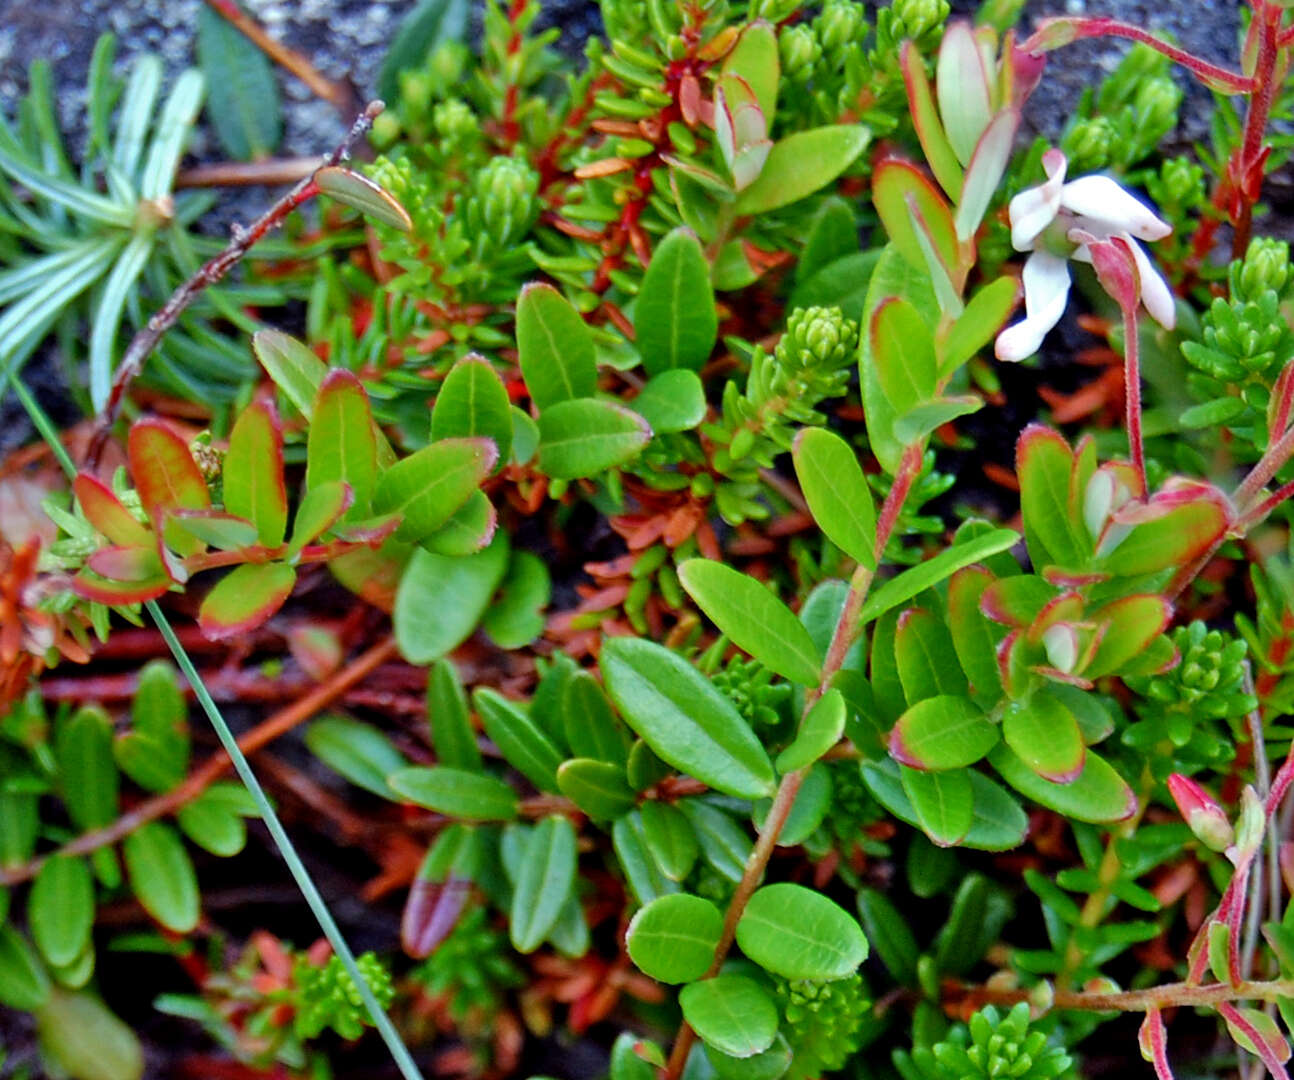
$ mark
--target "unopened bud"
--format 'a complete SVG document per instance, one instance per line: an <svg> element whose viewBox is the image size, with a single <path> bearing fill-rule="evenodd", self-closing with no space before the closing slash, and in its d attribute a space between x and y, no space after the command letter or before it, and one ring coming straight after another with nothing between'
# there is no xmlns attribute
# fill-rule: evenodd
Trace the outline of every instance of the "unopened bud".
<svg viewBox="0 0 1294 1080"><path fill-rule="evenodd" d="M1144 79L1138 86L1134 104L1142 129L1159 130L1169 130L1176 125L1177 111L1184 93L1172 79L1166 76Z"/></svg>
<svg viewBox="0 0 1294 1080"><path fill-rule="evenodd" d="M1236 839L1234 830L1224 810L1202 786L1195 781L1179 773L1175 773L1169 776L1167 784L1179 811L1195 836L1211 850L1221 852L1230 847Z"/></svg>
<svg viewBox="0 0 1294 1080"><path fill-rule="evenodd" d="M1186 157L1177 157L1163 162L1158 179L1159 192L1151 185L1151 192L1159 203L1191 208L1203 201L1206 195L1206 184L1203 168Z"/></svg>
<svg viewBox="0 0 1294 1080"><path fill-rule="evenodd" d="M917 39L940 26L947 20L950 10L948 0L893 0L892 9L895 16L902 24L902 37Z"/></svg>
<svg viewBox="0 0 1294 1080"><path fill-rule="evenodd" d="M1290 278L1290 252L1288 243L1272 238L1259 237L1251 241L1241 264L1237 283L1239 292L1243 298L1252 300L1258 298L1263 292L1270 290L1280 294L1285 288Z"/></svg>
<svg viewBox="0 0 1294 1080"><path fill-rule="evenodd" d="M810 77L812 71L822 54L822 48L817 38L810 27L804 24L798 24L785 30L781 35L779 41L782 75L791 80L801 81Z"/></svg>
<svg viewBox="0 0 1294 1080"><path fill-rule="evenodd" d="M861 42L868 32L868 26L862 5L852 0L829 0L812 24L822 51L830 57L841 55L846 49Z"/></svg>
<svg viewBox="0 0 1294 1080"><path fill-rule="evenodd" d="M857 346L859 332L857 324L845 317L839 307L796 308L788 319L786 332L776 348L777 361L790 368L807 369L811 368L830 369L838 367L849 359Z"/></svg>
<svg viewBox="0 0 1294 1080"><path fill-rule="evenodd" d="M1049 627L1043 632L1042 641L1050 663L1054 668L1066 674L1072 673L1078 660L1078 639L1076 630L1071 624L1059 623Z"/></svg>
<svg viewBox="0 0 1294 1080"><path fill-rule="evenodd" d="M1266 815L1264 805L1252 785L1247 785L1242 793L1240 814L1235 827L1235 841L1226 851L1227 858L1238 866L1253 856L1261 846L1266 824Z"/></svg>
<svg viewBox="0 0 1294 1080"><path fill-rule="evenodd" d="M1064 148L1075 173L1086 173L1103 169L1109 164L1111 149L1115 143L1116 133L1113 125L1109 119L1103 116L1096 116L1078 123L1065 139Z"/></svg>

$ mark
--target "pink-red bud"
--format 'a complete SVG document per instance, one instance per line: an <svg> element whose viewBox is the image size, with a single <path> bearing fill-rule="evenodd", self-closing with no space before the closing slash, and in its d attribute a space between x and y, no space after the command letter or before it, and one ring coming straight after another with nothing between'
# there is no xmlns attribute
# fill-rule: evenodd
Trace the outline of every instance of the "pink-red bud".
<svg viewBox="0 0 1294 1080"><path fill-rule="evenodd" d="M1222 852L1234 842L1235 837L1232 825L1223 809L1202 786L1195 781L1181 774L1174 773L1168 779L1167 784L1180 813L1196 837L1213 851Z"/></svg>

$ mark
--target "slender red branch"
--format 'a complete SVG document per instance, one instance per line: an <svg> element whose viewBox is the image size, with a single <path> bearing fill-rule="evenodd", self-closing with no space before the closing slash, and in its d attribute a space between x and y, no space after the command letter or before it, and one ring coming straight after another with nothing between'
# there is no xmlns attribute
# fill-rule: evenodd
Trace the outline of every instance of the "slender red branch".
<svg viewBox="0 0 1294 1080"><path fill-rule="evenodd" d="M1148 495L1149 489L1147 481L1142 423L1141 379L1139 361L1139 341L1136 305L1123 304L1125 379L1125 402L1126 422L1132 460L1140 481L1142 491Z"/></svg>

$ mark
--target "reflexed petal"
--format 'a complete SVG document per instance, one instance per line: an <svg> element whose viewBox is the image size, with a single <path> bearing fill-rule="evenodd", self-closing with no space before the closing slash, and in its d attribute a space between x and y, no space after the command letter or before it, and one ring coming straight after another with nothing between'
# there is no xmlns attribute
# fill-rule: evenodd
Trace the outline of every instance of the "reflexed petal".
<svg viewBox="0 0 1294 1080"><path fill-rule="evenodd" d="M1045 252L1034 252L1026 263L1023 274L1027 314L1025 319L1001 332L996 339L995 354L1000 360L1013 361L1023 360L1037 352L1045 336L1060 320L1066 306L1070 284L1070 278L1066 260Z"/></svg>
<svg viewBox="0 0 1294 1080"><path fill-rule="evenodd" d="M1030 250L1035 240L1057 216L1061 207L1061 198L1067 164L1066 158L1061 151L1053 149L1044 154L1043 163L1048 178L1044 184L1025 190L1012 199L1009 206L1009 215L1012 227L1012 245L1018 251Z"/></svg>
<svg viewBox="0 0 1294 1080"><path fill-rule="evenodd" d="M1169 286L1157 270L1140 244L1129 238L1128 243L1136 262L1141 284L1141 300L1147 311L1165 329L1173 330L1176 317L1175 301Z"/></svg>
<svg viewBox="0 0 1294 1080"><path fill-rule="evenodd" d="M1160 219L1144 204L1108 176L1095 175L1080 178L1063 185L1060 201L1063 208L1087 220L1083 223L1092 231L1106 236L1127 231L1139 239L1152 241L1164 238L1172 232L1172 227Z"/></svg>

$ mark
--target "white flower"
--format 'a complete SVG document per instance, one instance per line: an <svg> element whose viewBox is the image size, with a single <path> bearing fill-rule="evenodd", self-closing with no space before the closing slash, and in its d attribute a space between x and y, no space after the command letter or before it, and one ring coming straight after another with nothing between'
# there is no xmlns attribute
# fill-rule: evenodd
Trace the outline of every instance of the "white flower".
<svg viewBox="0 0 1294 1080"><path fill-rule="evenodd" d="M1067 160L1062 152L1053 148L1042 156L1047 182L1016 195L1008 207L1015 250L1031 252L1023 271L1026 318L998 334L994 350L999 360L1020 361L1034 354L1065 311L1070 287L1069 259L1091 263L1089 243L1116 238L1126 241L1137 264L1141 301L1150 315L1168 330L1176 323L1173 295L1137 240L1155 241L1170 235L1172 228L1108 176L1092 175L1065 183Z"/></svg>

